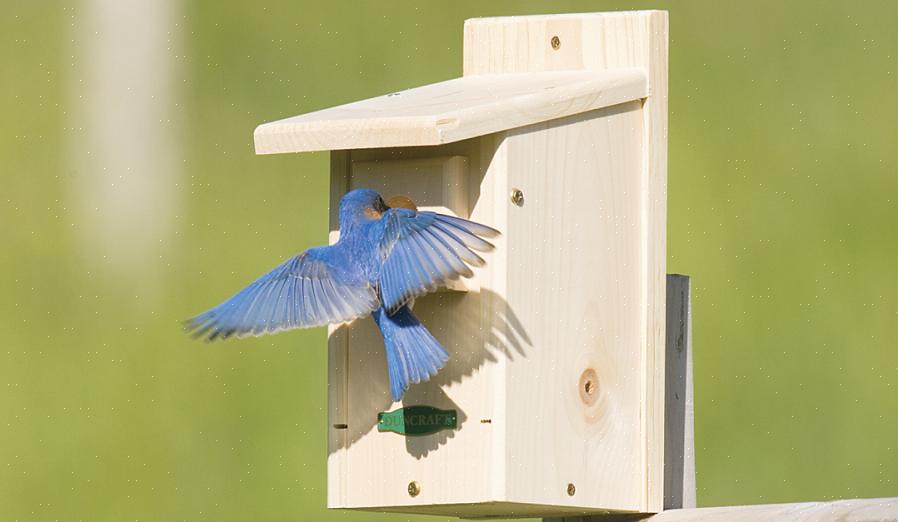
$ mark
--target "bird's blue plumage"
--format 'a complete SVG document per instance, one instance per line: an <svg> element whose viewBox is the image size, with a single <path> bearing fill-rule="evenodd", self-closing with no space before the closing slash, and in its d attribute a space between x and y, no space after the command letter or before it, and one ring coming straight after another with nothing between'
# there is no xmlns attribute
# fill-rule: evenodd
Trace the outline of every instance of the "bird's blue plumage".
<svg viewBox="0 0 898 522"><path fill-rule="evenodd" d="M409 384L426 381L442 367L448 358L448 353L412 313L408 305L404 305L390 316L381 306L372 315L383 335L392 399L399 401Z"/></svg>
<svg viewBox="0 0 898 522"><path fill-rule="evenodd" d="M482 266L484 261L476 252L492 251L493 245L483 238L499 235L495 229L468 220L436 213L388 207L377 192L365 188L348 192L342 199L339 208L340 238L334 245L312 248L287 260L221 304L189 320L188 327L195 335L211 340L235 336L258 335L290 329L345 322L371 314L383 333L393 400L399 401L410 383L426 381L444 365L449 354L415 317L408 305L413 298L433 291L452 280L473 275L470 266Z"/></svg>

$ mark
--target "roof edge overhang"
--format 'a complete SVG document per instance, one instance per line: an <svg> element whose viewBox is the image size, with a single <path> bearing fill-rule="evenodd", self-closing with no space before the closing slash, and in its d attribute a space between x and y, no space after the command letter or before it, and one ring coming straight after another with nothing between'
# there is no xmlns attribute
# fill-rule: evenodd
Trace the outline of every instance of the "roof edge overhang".
<svg viewBox="0 0 898 522"><path fill-rule="evenodd" d="M466 76L338 106L259 125L254 132L255 151L259 154L393 147L440 145L578 114L648 97L650 93L647 72L641 68L622 68L601 71L581 70L504 74L489 74Z"/></svg>

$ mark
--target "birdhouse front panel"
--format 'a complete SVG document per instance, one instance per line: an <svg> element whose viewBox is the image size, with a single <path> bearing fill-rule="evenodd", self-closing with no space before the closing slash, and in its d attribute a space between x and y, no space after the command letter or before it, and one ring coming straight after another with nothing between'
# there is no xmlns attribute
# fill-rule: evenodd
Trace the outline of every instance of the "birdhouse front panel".
<svg viewBox="0 0 898 522"><path fill-rule="evenodd" d="M502 424L494 422L497 379L504 359L520 348L508 343L506 324L495 319L505 317L505 304L497 285L496 268L503 266L503 237L493 240L498 249L487 256L487 266L477 269L474 277L455 287L416 299L412 310L451 355L435 379L412 385L400 403L391 400L382 338L372 320L362 320L330 329L331 376L329 482L329 506L338 507L402 510L406 508L455 513L466 504L491 502L503 494L497 487L504 467L484 464L502 456ZM332 153L332 173L335 179L334 204L349 186L372 188L389 197L402 194L422 209L433 209L495 225L504 209L491 203L505 191L504 171L495 160L497 137L485 137L444 146L401 149L375 149ZM423 406L455 415L452 427L425 434L399 433L378 420L385 414L410 406ZM420 489L413 495L408 490L414 485ZM467 508L475 516L481 508ZM415 422L416 418L408 415L406 421ZM433 503L444 507L430 509Z"/></svg>

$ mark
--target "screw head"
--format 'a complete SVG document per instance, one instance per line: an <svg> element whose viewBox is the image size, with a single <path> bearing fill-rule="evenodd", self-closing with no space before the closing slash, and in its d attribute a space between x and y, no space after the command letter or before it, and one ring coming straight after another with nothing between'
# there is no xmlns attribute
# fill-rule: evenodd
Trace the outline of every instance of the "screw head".
<svg viewBox="0 0 898 522"><path fill-rule="evenodd" d="M557 50L560 48L561 44L560 38L556 35L551 38L550 43L551 46L553 50Z"/></svg>
<svg viewBox="0 0 898 522"><path fill-rule="evenodd" d="M566 491L569 496L574 496L576 491L576 487L573 483L569 483L568 482Z"/></svg>
<svg viewBox="0 0 898 522"><path fill-rule="evenodd" d="M524 194L520 189L514 188L512 191L510 196L511 202L517 206L523 206L524 202Z"/></svg>
<svg viewBox="0 0 898 522"><path fill-rule="evenodd" d="M408 485L407 489L408 493L411 497L415 497L419 495L421 491L420 484L416 481L411 481Z"/></svg>

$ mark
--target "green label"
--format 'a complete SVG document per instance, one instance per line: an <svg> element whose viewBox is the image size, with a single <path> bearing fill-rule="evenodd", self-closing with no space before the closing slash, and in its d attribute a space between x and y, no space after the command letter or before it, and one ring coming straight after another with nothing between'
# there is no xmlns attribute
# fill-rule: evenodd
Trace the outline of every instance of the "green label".
<svg viewBox="0 0 898 522"><path fill-rule="evenodd" d="M378 432L394 432L398 434L409 436L432 434L445 429L455 429L457 425L457 410L441 410L427 405L416 405L402 408L389 412L378 412Z"/></svg>

